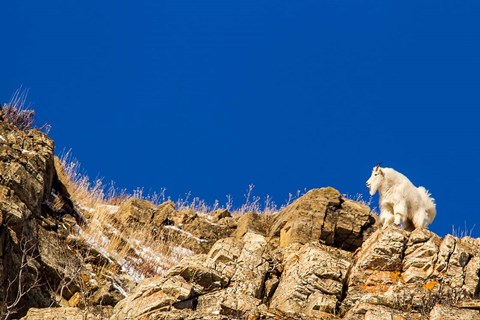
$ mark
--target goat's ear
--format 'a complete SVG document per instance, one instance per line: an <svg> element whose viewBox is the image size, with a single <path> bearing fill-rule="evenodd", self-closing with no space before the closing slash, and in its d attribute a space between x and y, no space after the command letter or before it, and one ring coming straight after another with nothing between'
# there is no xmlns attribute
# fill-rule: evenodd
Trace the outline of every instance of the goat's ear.
<svg viewBox="0 0 480 320"><path fill-rule="evenodd" d="M379 167L378 172L379 174L380 172L380 175L384 176L384 173Z"/></svg>

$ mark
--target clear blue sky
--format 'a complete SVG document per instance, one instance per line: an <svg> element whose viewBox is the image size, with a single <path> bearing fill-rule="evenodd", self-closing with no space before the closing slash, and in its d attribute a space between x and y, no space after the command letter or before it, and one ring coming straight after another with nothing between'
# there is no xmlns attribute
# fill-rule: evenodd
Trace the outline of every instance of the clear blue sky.
<svg viewBox="0 0 480 320"><path fill-rule="evenodd" d="M479 0L447 1L249 1L101 1L79 0L29 1L5 1L1 3L0 100L5 103L19 86L30 88L29 100L37 111L38 121L50 123L58 152L71 148L91 177L100 176L130 190L140 185L152 192L165 187L174 200L187 192L211 202L218 198L223 204L226 194L232 194L238 207L249 183L256 184L255 193L261 196L269 194L280 204L286 200L289 192L330 185L347 194L363 193L368 200L365 184L373 165L379 161L404 173L417 185L425 185L437 200L437 217L430 229L442 235L452 230L452 225L474 227L473 235L480 236L480 190L480 4Z"/></svg>

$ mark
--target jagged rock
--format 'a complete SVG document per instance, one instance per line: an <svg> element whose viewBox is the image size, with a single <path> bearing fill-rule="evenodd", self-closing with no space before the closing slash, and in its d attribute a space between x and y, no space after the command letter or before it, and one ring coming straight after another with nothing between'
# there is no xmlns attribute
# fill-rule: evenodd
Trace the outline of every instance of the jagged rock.
<svg viewBox="0 0 480 320"><path fill-rule="evenodd" d="M408 236L408 232L395 227L391 227L386 229L378 230L364 243L361 250L356 257L356 266L361 269L366 270L393 271L401 271L405 247Z"/></svg>
<svg viewBox="0 0 480 320"><path fill-rule="evenodd" d="M139 284L131 293L127 298L121 301L115 306L112 318L121 320L126 319L140 319L154 313L171 310L173 304L189 299L193 294L193 286L180 276L173 276L168 278L163 277L151 278Z"/></svg>
<svg viewBox="0 0 480 320"><path fill-rule="evenodd" d="M346 320L426 320L429 318L417 312L404 312L387 307L382 305L378 305L365 303L360 303L353 308L348 311L342 318Z"/></svg>
<svg viewBox="0 0 480 320"><path fill-rule="evenodd" d="M0 223L5 223L16 232L22 232L24 221L34 215L38 217L41 215L41 205L45 199L50 193L54 172L53 151L54 146L52 140L42 133L34 130L27 133L5 122L0 121L0 142L1 146L0 159L0 210L1 212Z"/></svg>
<svg viewBox="0 0 480 320"><path fill-rule="evenodd" d="M189 284L192 293L182 300L170 300L161 308L156 307L136 316L167 319L167 315L189 318L194 317L209 319L208 315L250 319L318 319L428 319L428 314L435 304L439 302L451 305L478 295L479 285L480 258L474 241L463 242L453 237L440 238L428 230L420 229L408 232L393 226L379 229L373 233L375 220L363 205L342 199L336 189L316 189L269 219L251 212L238 219L236 231L229 237L215 241L208 254L189 257L165 274L165 278L180 277ZM355 253L350 251L360 244ZM149 294L142 298L150 301ZM122 301L115 309L122 307ZM349 244L340 245L340 241Z"/></svg>
<svg viewBox="0 0 480 320"><path fill-rule="evenodd" d="M430 313L430 320L456 320L460 319L465 320L476 320L480 319L480 311L478 310L463 309L445 305L437 304Z"/></svg>
<svg viewBox="0 0 480 320"><path fill-rule="evenodd" d="M149 228L151 237L156 240L161 240L167 247L170 243L173 245L185 248L197 253L206 253L217 240L229 236L235 226L234 224L220 224L209 221L208 215L200 215L190 209L183 209L177 210L173 201L167 201L163 203L156 208L151 202L135 198L131 198L121 204L114 220L116 225L123 229L122 224L127 223L130 227L132 234L136 230Z"/></svg>
<svg viewBox="0 0 480 320"><path fill-rule="evenodd" d="M174 222L176 226L183 227L183 226L192 222L196 220L199 216L193 209L185 208L183 209L177 210L171 213L169 216Z"/></svg>
<svg viewBox="0 0 480 320"><path fill-rule="evenodd" d="M78 292L78 291L74 293L68 301L68 305L71 307L78 307L81 303L84 297L83 296L80 292Z"/></svg>
<svg viewBox="0 0 480 320"><path fill-rule="evenodd" d="M437 255L441 241L440 237L425 229L415 229L410 235L404 255L403 264L403 280L407 283L422 281L424 281L430 277L434 272Z"/></svg>
<svg viewBox="0 0 480 320"><path fill-rule="evenodd" d="M424 316L428 314L433 306L437 303L454 306L462 301L474 298L478 293L480 265L476 257L471 258L475 253L475 249L463 244L457 239L451 236L442 239L428 230L418 229L410 233L395 227L388 227L374 233L364 244L356 256L354 266L351 271L348 283L347 295L342 304L342 310L348 314L364 303L384 306L407 315L420 314Z"/></svg>
<svg viewBox="0 0 480 320"><path fill-rule="evenodd" d="M480 297L480 256L473 256L470 260L464 269L464 279L463 290L473 297Z"/></svg>
<svg viewBox="0 0 480 320"><path fill-rule="evenodd" d="M183 230L191 234L195 237L202 240L200 243L203 250L202 252L208 252L214 243L218 240L229 236L232 232L231 226L220 224L212 223L208 220L208 216L198 216L197 216L185 221L182 226L182 230Z"/></svg>
<svg viewBox="0 0 480 320"><path fill-rule="evenodd" d="M172 225L175 223L172 219L172 215L175 213L176 209L174 202L169 200L159 205L153 215L152 222L153 224L158 225Z"/></svg>
<svg viewBox="0 0 480 320"><path fill-rule="evenodd" d="M91 243L75 234L84 221L79 214L63 180L67 177L54 166L53 143L47 136L35 131L23 132L0 120L0 282L7 284L19 274L19 269L23 264L21 286L0 287L0 315L12 312L14 317L24 316L29 309L25 319L108 319L143 319L378 319L480 319L480 239L447 237L443 239L428 230L418 229L410 232L391 226L377 230L376 217L366 205L343 198L334 188L314 189L274 215L250 213L234 217L225 209L206 214L188 208L177 209L171 200L157 206L147 201L131 198L123 201L116 212L107 216L109 233L115 235L120 246L140 243L137 248L125 247L125 261L133 261L146 270L151 267L140 257L142 248L140 239L128 239L141 230L146 241L158 241L166 246L166 251L184 250L189 256L159 277L148 278L132 289L132 281L122 276L122 266L103 253L103 247L90 248ZM29 290L14 308L6 307L16 298L17 290ZM59 305L79 307L33 309ZM117 232L122 225L129 225L124 233ZM92 219L91 208L82 208Z"/></svg>
<svg viewBox="0 0 480 320"><path fill-rule="evenodd" d="M0 239L1 245L0 282L10 285L0 287L0 319L10 313L9 318L23 316L30 307L47 307L68 303L78 305L78 298L85 293L86 287L83 282L90 276L85 270L79 247L71 245L67 239L77 223L84 223L76 210L64 184L59 180L62 173L58 174L56 170L53 149L55 144L47 136L36 130L23 131L0 120Z"/></svg>
<svg viewBox="0 0 480 320"><path fill-rule="evenodd" d="M371 296L383 295L393 286L401 280L402 262L404 254L405 246L408 236L408 232L394 227L383 229L379 229L362 245L361 249L357 252L353 266L349 276L348 283L347 296L342 305L342 310L347 310L355 305L357 301L365 300Z"/></svg>
<svg viewBox="0 0 480 320"><path fill-rule="evenodd" d="M48 231L40 228L39 231L39 252L42 259L43 267L43 273L49 286L53 288L62 287L59 291L63 298L69 300L76 292L80 291L81 284L80 273L83 269L83 262L76 252L70 249L70 247L65 245L55 232Z"/></svg>
<svg viewBox="0 0 480 320"><path fill-rule="evenodd" d="M264 293L264 282L267 274L271 266L267 248L267 242L264 236L255 233L249 232L240 240L232 238L228 241L223 242L223 249L215 246L211 249L207 263L212 263L217 268L221 270L223 274L230 278L230 284L219 294L209 294L199 298L197 308L202 312L213 313L231 316L245 317L252 316L255 312L256 307L261 304Z"/></svg>
<svg viewBox="0 0 480 320"><path fill-rule="evenodd" d="M190 250L195 253L207 253L215 242L223 237L229 236L232 231L232 225L227 225L215 224L208 222L204 217L194 219L194 220L189 223L180 226L168 225L163 226L156 229L156 233L154 238L162 241L167 245L183 247Z"/></svg>
<svg viewBox="0 0 480 320"><path fill-rule="evenodd" d="M466 309L479 310L480 312L480 300L463 300L465 301L461 301L456 304L456 307Z"/></svg>
<svg viewBox="0 0 480 320"><path fill-rule="evenodd" d="M237 222L237 227L233 235L238 238L242 238L247 232L251 232L260 234L265 236L267 232L268 223L267 219L269 218L265 215L263 215L252 212L248 212L240 217Z"/></svg>
<svg viewBox="0 0 480 320"><path fill-rule="evenodd" d="M115 306L118 302L124 298L113 286L111 282L106 282L100 287L95 290L93 294L89 299L89 303L93 305L104 306Z"/></svg>
<svg viewBox="0 0 480 320"><path fill-rule="evenodd" d="M216 289L224 288L229 283L229 278L228 278L220 272L212 268L205 266L206 255L198 255L185 258L179 264L168 271L164 276L167 277L180 276L190 283L195 284L194 288L195 294L200 295Z"/></svg>
<svg viewBox="0 0 480 320"><path fill-rule="evenodd" d="M215 243L208 254L208 259L205 260L205 265L217 270L227 277L229 280L232 278L236 271L237 266L236 262L241 253L243 245L241 241L236 238L231 237L229 238L221 239Z"/></svg>
<svg viewBox="0 0 480 320"><path fill-rule="evenodd" d="M367 206L347 199L343 199L338 191L332 188L313 189L275 215L269 234L272 237L279 237L279 246L284 247L296 242L303 244L317 240L323 240L325 244L352 251L360 247L363 242L374 230L374 226L376 219Z"/></svg>
<svg viewBox="0 0 480 320"><path fill-rule="evenodd" d="M291 254L285 258L285 265L279 284L271 301L270 307L278 309L288 314L297 314L301 313L313 317L321 317L329 314L332 315L336 313L338 305L341 299L348 272L351 262L351 254L345 251L319 244L311 243L304 245L300 250Z"/></svg>
<svg viewBox="0 0 480 320"><path fill-rule="evenodd" d="M232 216L230 212L226 209L218 209L208 214L212 222L216 223L222 219L227 218L231 218Z"/></svg>
<svg viewBox="0 0 480 320"><path fill-rule="evenodd" d="M480 238L473 238L469 236L466 236L458 239L465 247L468 247L469 251L475 256L480 256Z"/></svg>
<svg viewBox="0 0 480 320"><path fill-rule="evenodd" d="M116 318L129 317L133 319L139 319L149 314L153 316L171 310L189 308L198 310L200 314L245 315L254 310L261 302L264 280L270 266L267 254L267 241L263 236L248 232L241 240L234 238L227 238L220 241L211 249L208 255L199 255L185 258L179 265L169 270L164 276L138 286L128 298L120 302L115 308L114 314ZM165 288L165 284L168 279L175 279L174 283L187 289L182 295L169 295Z"/></svg>
<svg viewBox="0 0 480 320"><path fill-rule="evenodd" d="M103 313L95 314L73 307L62 307L60 308L33 308L29 309L27 314L20 320L44 320L48 319L65 320L97 320L104 319L108 317L110 312L106 308Z"/></svg>
<svg viewBox="0 0 480 320"><path fill-rule="evenodd" d="M123 202L119 208L116 215L120 222L132 226L132 231L139 227L150 224L155 211L154 205L150 202L139 198L132 197Z"/></svg>
<svg viewBox="0 0 480 320"><path fill-rule="evenodd" d="M38 234L37 221L42 215L42 204L49 199L54 173L53 150L53 141L44 134L34 130L28 132L22 131L5 122L0 121L0 241L2 246L0 250L0 282L4 284L0 289L0 318L7 312L7 306L10 305L8 312L14 312L15 316L21 316L25 314L27 308L33 306L45 307L52 303L50 295L45 289L35 285L42 281L42 261L37 252L39 238ZM16 298L19 289L21 293L29 290L29 297L23 296L17 304L11 305ZM11 286L5 285L12 282Z"/></svg>

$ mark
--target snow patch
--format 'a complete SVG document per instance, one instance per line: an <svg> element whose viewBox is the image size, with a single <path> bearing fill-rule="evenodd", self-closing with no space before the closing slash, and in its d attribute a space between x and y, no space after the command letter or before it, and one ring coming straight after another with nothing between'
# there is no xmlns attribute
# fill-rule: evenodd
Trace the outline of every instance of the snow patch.
<svg viewBox="0 0 480 320"><path fill-rule="evenodd" d="M118 212L119 208L119 206L113 205L101 205L101 208L105 208L108 213L112 215Z"/></svg>
<svg viewBox="0 0 480 320"><path fill-rule="evenodd" d="M76 205L79 208L84 211L91 213L95 212L95 209L90 207L88 207L82 204L77 202Z"/></svg>
<svg viewBox="0 0 480 320"><path fill-rule="evenodd" d="M168 225L163 227L167 228L172 229L177 231L185 235L190 238L194 239L199 242L208 242L207 240L203 239L201 239L195 236L188 232L178 228L174 226L170 226Z"/></svg>
<svg viewBox="0 0 480 320"><path fill-rule="evenodd" d="M119 293L125 297L127 297L128 294L126 290L121 287L116 281L113 281L113 285L114 289L116 289Z"/></svg>

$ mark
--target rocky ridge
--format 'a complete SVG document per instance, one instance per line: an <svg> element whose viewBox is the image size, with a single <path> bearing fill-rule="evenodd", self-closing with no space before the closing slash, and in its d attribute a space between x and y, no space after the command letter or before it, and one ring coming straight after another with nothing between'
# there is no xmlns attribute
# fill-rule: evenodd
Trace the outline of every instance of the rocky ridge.
<svg viewBox="0 0 480 320"><path fill-rule="evenodd" d="M266 215L252 212L235 217L225 209L206 214L175 206L171 201L158 206L137 198L126 199L117 206L107 208L110 212L105 221L94 223L94 213L71 195L67 178L55 160L53 140L35 130L23 131L0 120L0 241L1 319L131 319L480 319L480 239L447 237L442 238L427 230L420 229L410 232L394 227L378 228L375 215L366 205L345 198L331 187L312 190L276 214ZM165 246L164 257L159 253L149 254L135 236L142 229L145 242ZM114 237L120 248L125 248L125 255L117 256L105 249ZM85 231L92 225L101 232L99 238L105 240L104 245L87 237ZM183 250L182 259L169 264L160 259L171 257L179 250Z"/></svg>

